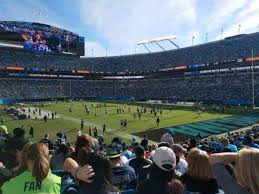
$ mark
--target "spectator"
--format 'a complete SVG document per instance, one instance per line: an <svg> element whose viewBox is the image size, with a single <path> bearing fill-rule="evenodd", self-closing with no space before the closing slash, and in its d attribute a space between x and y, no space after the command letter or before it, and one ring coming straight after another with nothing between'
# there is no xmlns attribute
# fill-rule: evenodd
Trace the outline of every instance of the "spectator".
<svg viewBox="0 0 259 194"><path fill-rule="evenodd" d="M25 131L22 127L20 128L15 128L13 131L13 137L15 138L24 137L25 133Z"/></svg>
<svg viewBox="0 0 259 194"><path fill-rule="evenodd" d="M71 154L71 158L75 160L77 160L78 155L77 155L80 150L80 149L86 147L84 148L92 149L92 141L91 143L92 139L91 140L90 136L86 135L80 135L82 136L78 136L75 144L75 152Z"/></svg>
<svg viewBox="0 0 259 194"><path fill-rule="evenodd" d="M96 194L114 192L118 192L118 189L116 188L111 184L112 180L112 172L111 174L112 168L109 161L109 160L102 156L98 155L94 152L90 153L86 150L84 149L85 148L81 149L78 155L78 162L80 166L89 165L91 165L93 169L94 173L94 176L90 179L92 179L92 183L83 182L79 182L82 193L87 194L87 193L92 194Z"/></svg>
<svg viewBox="0 0 259 194"><path fill-rule="evenodd" d="M122 190L135 189L136 185L136 176L135 172L133 168L124 164L122 164L121 156L122 150L121 146L120 146L115 143L114 143L112 144L111 144L106 147L107 155L112 165L112 184Z"/></svg>
<svg viewBox="0 0 259 194"><path fill-rule="evenodd" d="M230 144L229 139L225 138L222 138L221 140L222 146L222 150L226 149L224 148L228 148L233 152L237 152L237 146L236 146L232 144Z"/></svg>
<svg viewBox="0 0 259 194"><path fill-rule="evenodd" d="M139 184L136 191L136 194L169 194L171 189L169 185L169 184L173 179L175 175L174 171L175 169L176 162L176 158L174 153L170 148L166 147L160 147L155 150L155 152L153 156L153 164L151 165L150 176L150 177Z"/></svg>
<svg viewBox="0 0 259 194"><path fill-rule="evenodd" d="M133 154L131 150L132 149L131 146L125 145L125 142L123 147L122 145L123 150L122 155L123 156L127 158L128 161L133 155Z"/></svg>
<svg viewBox="0 0 259 194"><path fill-rule="evenodd" d="M171 146L174 144L174 140L172 136L174 134L166 133L164 134L163 134L160 141L163 142L169 143L170 147Z"/></svg>
<svg viewBox="0 0 259 194"><path fill-rule="evenodd" d="M187 156L188 167L186 172L181 178L184 185L185 189L186 192L195 193L207 194L208 193L212 194L214 193L215 194L220 192L219 187L216 180L213 175L211 167L209 161L209 155L204 151L195 148L191 150L191 151Z"/></svg>
<svg viewBox="0 0 259 194"><path fill-rule="evenodd" d="M236 147L237 145L238 150L239 149L243 147L242 142L241 142L239 137L237 136L239 135L235 135L233 138L233 143Z"/></svg>
<svg viewBox="0 0 259 194"><path fill-rule="evenodd" d="M64 143L63 143L57 147L55 151L50 160L50 169L53 171L61 171L63 168L64 162L67 157L68 159L69 153L70 155L69 150L69 145L68 145Z"/></svg>
<svg viewBox="0 0 259 194"><path fill-rule="evenodd" d="M60 132L58 132L57 134L56 132L56 136L57 138L56 143L57 145L66 144L66 138L65 134L64 134Z"/></svg>
<svg viewBox="0 0 259 194"><path fill-rule="evenodd" d="M182 174L184 174L186 172L188 165L185 159L185 156L184 156L187 151L187 150L183 148L181 144L174 144L172 147L173 150L176 156L179 157L179 161L177 165L176 166L176 170Z"/></svg>
<svg viewBox="0 0 259 194"><path fill-rule="evenodd" d="M212 165L213 172L218 182L220 187L228 194L259 194L259 181L258 183L259 171L258 165L259 157L259 150L255 148L245 148L236 153L222 153L214 154L210 155L210 161ZM224 166L233 162L236 162L235 171L235 178L229 174L229 173Z"/></svg>
<svg viewBox="0 0 259 194"><path fill-rule="evenodd" d="M192 149L197 147L197 143L196 139L192 138L193 139L190 139L189 145L187 149L189 151Z"/></svg>
<svg viewBox="0 0 259 194"><path fill-rule="evenodd" d="M243 144L249 147L255 148L259 149L259 145L255 143L254 144L254 140L250 135L246 135L244 138L244 140Z"/></svg>
<svg viewBox="0 0 259 194"><path fill-rule="evenodd" d="M11 178L17 174L20 169L21 165L23 149L24 146L29 142L28 139L24 138L25 137L21 137L19 138L10 138L6 143L3 148L4 148L4 151L1 151L0 154L0 163L2 163L4 168L1 168L0 173L0 186L7 180ZM5 173L8 172L10 173Z"/></svg>
<svg viewBox="0 0 259 194"><path fill-rule="evenodd" d="M140 146L135 147L134 150L134 151L136 158L133 159L129 161L129 166L131 166L135 171L137 178L138 182L142 180L146 179L150 169L149 168L152 162L151 161L144 158L144 155L145 151L143 147L139 145Z"/></svg>
<svg viewBox="0 0 259 194"><path fill-rule="evenodd" d="M28 169L16 177L7 182L3 184L2 190L3 194L17 193L18 190L20 194L37 193L45 193L60 194L60 178L54 175L49 172L48 150L47 146L41 143L37 143L30 145L26 153L26 162Z"/></svg>
<svg viewBox="0 0 259 194"><path fill-rule="evenodd" d="M210 147L214 148L217 152L220 152L221 148L221 146L219 142L214 138L212 137L210 140L210 144L209 142Z"/></svg>
<svg viewBox="0 0 259 194"><path fill-rule="evenodd" d="M152 146L151 144L151 150L149 159L152 161L153 161L153 156L155 152L155 151L158 146L153 144Z"/></svg>
<svg viewBox="0 0 259 194"><path fill-rule="evenodd" d="M148 139L146 135L143 135L143 137L140 143L140 144L147 152L148 148Z"/></svg>
<svg viewBox="0 0 259 194"><path fill-rule="evenodd" d="M54 146L52 140L51 142L50 137L48 133L46 134L45 134L43 139L40 140L40 142L46 144L47 145L49 150L54 150Z"/></svg>
<svg viewBox="0 0 259 194"><path fill-rule="evenodd" d="M178 180L177 179L173 179L169 184L170 190L170 194L184 194L184 187L182 183Z"/></svg>

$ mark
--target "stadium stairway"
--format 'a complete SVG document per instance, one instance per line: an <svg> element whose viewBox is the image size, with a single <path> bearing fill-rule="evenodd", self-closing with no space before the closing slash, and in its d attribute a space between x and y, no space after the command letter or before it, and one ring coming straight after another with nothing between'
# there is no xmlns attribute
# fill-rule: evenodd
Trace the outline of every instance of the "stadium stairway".
<svg viewBox="0 0 259 194"><path fill-rule="evenodd" d="M222 133L241 128L255 124L259 121L259 113L255 112L256 113L249 113L242 115L232 116L219 119L215 119L204 121L186 124L176 126L168 127L165 129L172 132L175 132L192 136L196 136L199 132L202 137L206 137L208 136Z"/></svg>

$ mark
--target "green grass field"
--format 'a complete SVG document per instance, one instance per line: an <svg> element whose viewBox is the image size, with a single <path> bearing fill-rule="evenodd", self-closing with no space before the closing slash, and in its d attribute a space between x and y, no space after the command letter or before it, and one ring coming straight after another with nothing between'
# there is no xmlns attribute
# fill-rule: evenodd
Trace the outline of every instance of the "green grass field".
<svg viewBox="0 0 259 194"><path fill-rule="evenodd" d="M77 131L80 127L81 118L85 120L85 128L81 133L87 133L89 125L93 126L93 125L97 126L100 135L102 130L101 126L105 123L109 129L128 134L144 131L148 129L156 129L156 117L150 113L150 108L147 109L147 113L142 115L141 121L137 117L136 121L133 116L133 112L137 112L137 108L142 106L133 105L110 103L106 103L106 107L108 114L105 114L105 108L104 106L96 108L97 103L104 104L104 102L95 102L84 101L80 102L47 102L43 103L43 110L55 111L62 116L56 120L49 119L47 123L44 123L43 120L17 120L1 111L1 118L5 119L5 124L10 131L16 127L24 126L27 135L31 124L34 128L35 137L31 141L37 141L41 139L45 133L49 133L52 139L55 139L56 132L61 131L67 134L67 136L70 142L74 142L77 134ZM226 117L232 114L219 114L207 112L202 113L201 117L197 119L197 114L195 111L183 109L173 109L171 113L169 109L163 109L163 115L158 114L161 122L159 128L161 128L195 122ZM128 122L128 129L121 129L120 124L120 120L126 118ZM107 133L103 136L107 144L116 134ZM124 107L125 111L121 114L117 114L117 107ZM41 107L41 103L36 103L32 104L27 104L27 106L36 107ZM85 104L90 110L90 115L88 116L85 111ZM129 138L125 136L121 138L127 142L129 142ZM68 112L70 107L73 112ZM96 116L93 114L96 110ZM4 109L4 106L0 107ZM130 113L128 110L130 107Z"/></svg>

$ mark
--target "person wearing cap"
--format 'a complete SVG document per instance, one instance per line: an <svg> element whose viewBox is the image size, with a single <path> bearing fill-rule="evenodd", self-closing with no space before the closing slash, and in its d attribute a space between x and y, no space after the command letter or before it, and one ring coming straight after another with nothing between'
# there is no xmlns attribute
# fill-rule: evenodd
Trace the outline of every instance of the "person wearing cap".
<svg viewBox="0 0 259 194"><path fill-rule="evenodd" d="M150 174L149 178L145 180L139 184L136 190L136 194L169 194L171 189L169 185L169 184L173 179L175 175L176 159L176 157L174 153L171 148L165 147L163 146L156 149L153 156L153 163L151 166Z"/></svg>
<svg viewBox="0 0 259 194"><path fill-rule="evenodd" d="M122 151L122 147L119 145L115 143L111 144L106 147L106 153L111 163L112 167L112 184L122 190L135 189L137 183L136 180L136 175L134 169L130 166L123 164L121 157Z"/></svg>
<svg viewBox="0 0 259 194"><path fill-rule="evenodd" d="M179 161L176 167L176 170L182 174L184 174L186 172L188 165L185 159L185 158L184 154L188 151L184 148L183 148L181 144L174 144L172 147L173 150L175 154L179 159Z"/></svg>
<svg viewBox="0 0 259 194"><path fill-rule="evenodd" d="M129 166L131 166L135 171L136 175L138 179L138 181L140 181L146 178L146 177L149 173L149 168L152 163L151 161L144 158L145 151L143 147L141 145L137 145L133 150L135 154L136 158L133 159L129 161Z"/></svg>

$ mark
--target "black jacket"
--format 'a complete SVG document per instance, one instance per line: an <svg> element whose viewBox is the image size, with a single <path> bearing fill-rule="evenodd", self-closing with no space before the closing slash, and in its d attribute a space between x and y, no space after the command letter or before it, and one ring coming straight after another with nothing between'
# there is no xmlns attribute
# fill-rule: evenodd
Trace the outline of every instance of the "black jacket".
<svg viewBox="0 0 259 194"><path fill-rule="evenodd" d="M188 175L184 174L181 178L185 188L185 191L194 192L198 192L204 194L214 194L219 193L219 188L216 179L204 180L193 178Z"/></svg>

